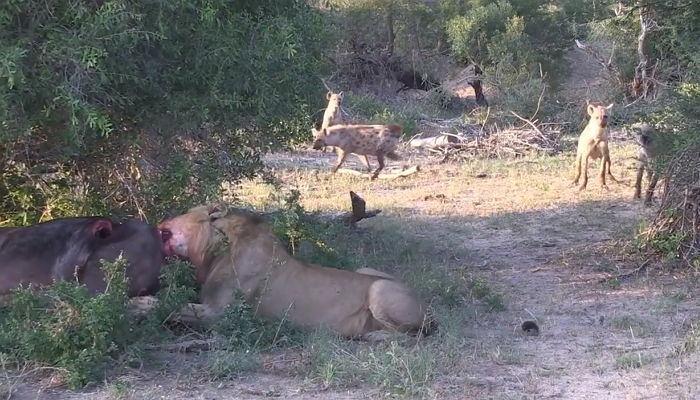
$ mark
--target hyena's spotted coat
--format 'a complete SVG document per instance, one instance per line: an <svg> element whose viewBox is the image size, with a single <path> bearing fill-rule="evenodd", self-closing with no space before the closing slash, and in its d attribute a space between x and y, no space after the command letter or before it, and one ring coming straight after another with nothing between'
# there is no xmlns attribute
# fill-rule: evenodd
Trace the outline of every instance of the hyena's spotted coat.
<svg viewBox="0 0 700 400"><path fill-rule="evenodd" d="M315 141L313 145L313 149L320 149L326 146L333 146L337 148L338 156L333 172L336 172L344 161L347 153L353 153L364 156L363 164L371 173L371 168L366 156L373 155L377 157L379 165L372 175L372 180L376 178L385 165L385 157L395 160L400 158L394 152L402 134L402 127L396 123L389 125L336 125L313 131Z"/></svg>

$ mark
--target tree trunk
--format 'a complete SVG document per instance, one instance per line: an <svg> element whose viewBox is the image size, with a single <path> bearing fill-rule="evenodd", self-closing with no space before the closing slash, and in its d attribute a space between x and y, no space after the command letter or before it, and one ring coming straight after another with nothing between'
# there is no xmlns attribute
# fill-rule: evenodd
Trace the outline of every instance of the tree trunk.
<svg viewBox="0 0 700 400"><path fill-rule="evenodd" d="M488 103L483 92L483 89L480 80L475 80L468 83L470 84L470 85L473 89L475 93L475 100L477 105L484 107L488 107Z"/></svg>
<svg viewBox="0 0 700 400"><path fill-rule="evenodd" d="M653 76L649 76L650 71L653 74L654 67L650 66L649 60L645 50L649 32L653 30L656 26L655 22L651 17L651 9L643 6L640 10L640 32L638 38L638 42L637 51L639 62L635 69L635 75L632 84L632 95L636 98L646 98L654 93L654 87Z"/></svg>
<svg viewBox="0 0 700 400"><path fill-rule="evenodd" d="M394 22L394 11L391 3L388 5L386 17L387 21L387 51L390 57L394 52L395 39Z"/></svg>
<svg viewBox="0 0 700 400"><path fill-rule="evenodd" d="M488 107L488 103L483 92L481 80L477 78L469 81L470 86L472 87L475 93L475 100L477 105L484 107ZM474 64L474 68L475 76L479 77L483 73L478 65Z"/></svg>

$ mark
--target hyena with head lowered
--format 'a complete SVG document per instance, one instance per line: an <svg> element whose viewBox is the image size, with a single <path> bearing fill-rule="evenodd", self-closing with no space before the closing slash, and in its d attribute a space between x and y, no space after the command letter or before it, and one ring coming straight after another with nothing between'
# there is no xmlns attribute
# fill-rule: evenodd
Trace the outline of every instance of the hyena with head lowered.
<svg viewBox="0 0 700 400"><path fill-rule="evenodd" d="M372 172L366 155L373 155L377 157L379 165L372 175L372 179L376 179L379 173L385 166L385 157L396 161L400 157L394 152L402 134L402 127L396 123L389 125L336 125L318 130L313 130L314 138L313 149L320 149L326 146L333 146L337 148L338 156L333 172L336 172L344 161L348 153L353 153L364 156L360 158L367 169Z"/></svg>

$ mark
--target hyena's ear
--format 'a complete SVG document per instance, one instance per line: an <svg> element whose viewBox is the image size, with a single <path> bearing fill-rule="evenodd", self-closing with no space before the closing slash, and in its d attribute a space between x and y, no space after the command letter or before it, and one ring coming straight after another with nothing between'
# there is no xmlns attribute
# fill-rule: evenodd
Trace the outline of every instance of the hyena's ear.
<svg viewBox="0 0 700 400"><path fill-rule="evenodd" d="M593 116L595 110L593 105L592 104L588 104L587 107L587 112L589 116Z"/></svg>
<svg viewBox="0 0 700 400"><path fill-rule="evenodd" d="M343 91L342 91L338 93L338 99L341 100L343 99L344 93Z"/></svg>
<svg viewBox="0 0 700 400"><path fill-rule="evenodd" d="M326 95L327 100L330 100L332 95L332 92L330 91L328 91Z"/></svg>
<svg viewBox="0 0 700 400"><path fill-rule="evenodd" d="M208 208L208 212L210 220L213 221L226 216L228 212L228 207L224 204L219 203L219 204L210 205Z"/></svg>

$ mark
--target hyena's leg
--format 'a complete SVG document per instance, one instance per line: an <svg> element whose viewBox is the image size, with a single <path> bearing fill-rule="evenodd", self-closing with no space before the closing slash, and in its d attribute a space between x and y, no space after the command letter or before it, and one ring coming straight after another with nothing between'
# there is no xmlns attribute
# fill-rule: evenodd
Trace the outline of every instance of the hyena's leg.
<svg viewBox="0 0 700 400"><path fill-rule="evenodd" d="M655 188L657 184L659 177L659 173L652 170L650 170L650 172L652 177L648 187L647 190L644 204L647 206L650 206Z"/></svg>
<svg viewBox="0 0 700 400"><path fill-rule="evenodd" d="M373 180L377 178L379 174L379 172L383 169L385 165L384 154L382 153L377 153L377 158L379 166L378 167L373 174L371 178Z"/></svg>
<svg viewBox="0 0 700 400"><path fill-rule="evenodd" d="M572 181L572 185L578 185L581 173L581 165L582 159L581 152L577 151L576 159L575 164L575 179Z"/></svg>
<svg viewBox="0 0 700 400"><path fill-rule="evenodd" d="M371 172L371 167L367 155L360 155L356 154L356 155L363 165L364 165L368 172Z"/></svg>
<svg viewBox="0 0 700 400"><path fill-rule="evenodd" d="M590 151L586 151L581 157L580 166L581 172L583 176L583 180L580 187L579 186L579 190L583 190L586 188L588 180L588 162Z"/></svg>
<svg viewBox="0 0 700 400"><path fill-rule="evenodd" d="M633 198L636 199L640 199L641 197L641 188L643 176L645 170L645 166L643 162L642 161L638 161L637 169L637 173L635 183L635 190Z"/></svg>
<svg viewBox="0 0 700 400"><path fill-rule="evenodd" d="M599 178L600 177L601 186L603 189L607 189L606 180L605 180L607 168L608 168L608 160L606 156L605 158L605 152L603 152L603 157L601 157L601 162Z"/></svg>
<svg viewBox="0 0 700 400"><path fill-rule="evenodd" d="M346 157L347 153L343 149L339 148L337 148L337 161L335 166L332 170L333 173L337 172L341 165L344 161Z"/></svg>
<svg viewBox="0 0 700 400"><path fill-rule="evenodd" d="M607 167L606 168L606 174L608 178L612 181L616 183L620 183L619 182L611 173L611 159L609 153L609 151L606 147L605 155L604 159L605 159Z"/></svg>

